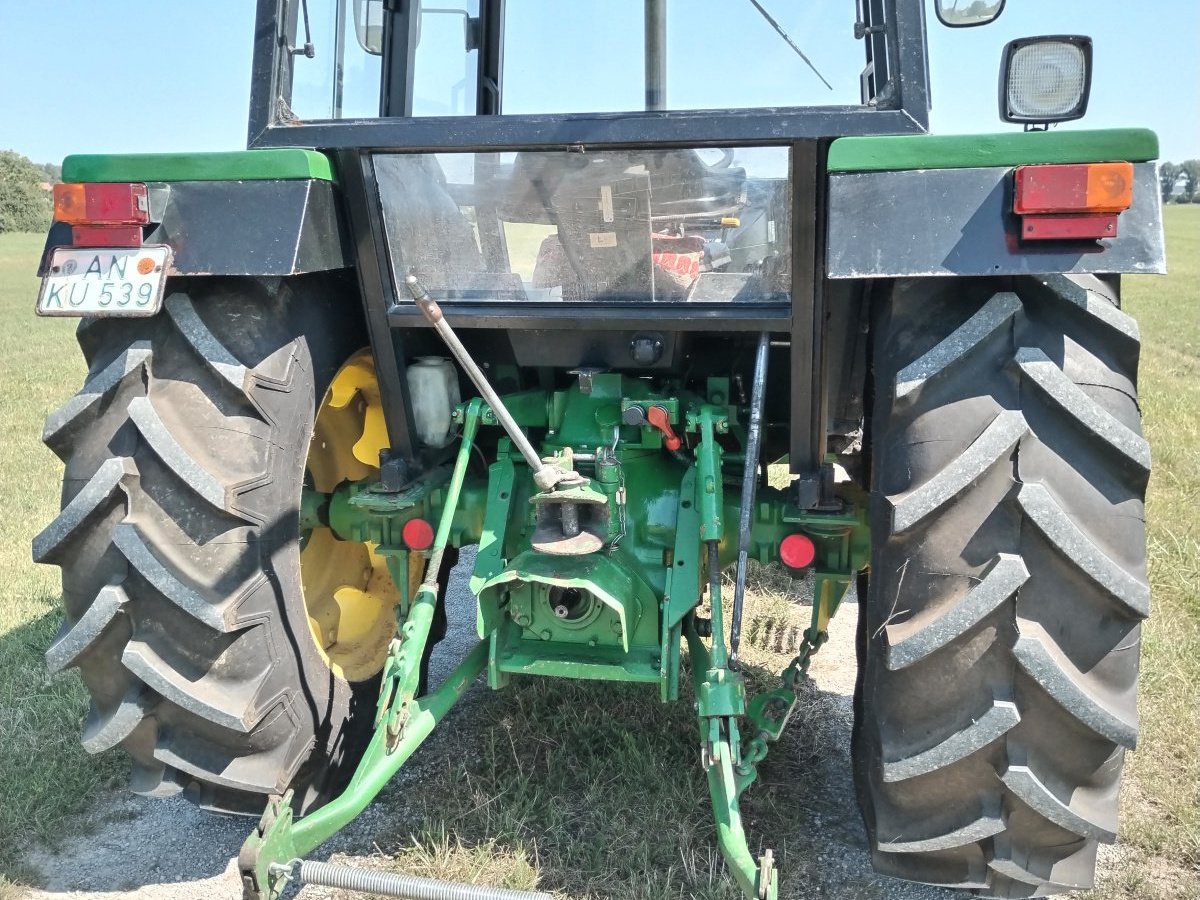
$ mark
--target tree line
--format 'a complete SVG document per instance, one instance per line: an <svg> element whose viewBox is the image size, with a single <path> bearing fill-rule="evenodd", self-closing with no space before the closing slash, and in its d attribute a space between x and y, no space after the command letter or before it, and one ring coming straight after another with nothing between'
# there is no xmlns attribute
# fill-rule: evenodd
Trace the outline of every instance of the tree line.
<svg viewBox="0 0 1200 900"><path fill-rule="evenodd" d="M1160 163L1159 175L1163 203L1200 203L1200 160L1192 159L1179 164L1171 162Z"/></svg>
<svg viewBox="0 0 1200 900"><path fill-rule="evenodd" d="M0 233L13 232L35 232L44 231L48 228L52 214L52 197L49 187L61 180L61 167L56 165L37 165L16 151L0 150Z"/></svg>

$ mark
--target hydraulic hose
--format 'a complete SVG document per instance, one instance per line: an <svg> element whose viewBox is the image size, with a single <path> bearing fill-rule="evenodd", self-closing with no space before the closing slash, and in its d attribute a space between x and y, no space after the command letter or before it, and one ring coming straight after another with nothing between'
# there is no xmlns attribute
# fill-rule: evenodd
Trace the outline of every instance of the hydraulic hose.
<svg viewBox="0 0 1200 900"><path fill-rule="evenodd" d="M730 666L736 665L739 648L748 563L757 485L764 403L770 341L768 332L762 332L759 338L756 355L744 465L739 521L739 539L730 638Z"/></svg>

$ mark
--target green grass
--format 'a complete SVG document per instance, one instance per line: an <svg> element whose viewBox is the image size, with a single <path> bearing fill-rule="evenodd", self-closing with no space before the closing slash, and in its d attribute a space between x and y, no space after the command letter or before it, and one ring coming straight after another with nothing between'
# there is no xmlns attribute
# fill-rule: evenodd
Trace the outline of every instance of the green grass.
<svg viewBox="0 0 1200 900"><path fill-rule="evenodd" d="M1139 384L1145 431L1152 447L1153 469L1147 501L1149 569L1153 595L1152 615L1144 627L1140 690L1141 733L1137 752L1128 757L1128 776L1122 796L1121 863L1099 885L1091 897L1170 898L1197 894L1200 875L1200 330L1200 206L1170 206L1165 209L1170 275L1166 278L1130 278L1125 281L1124 307L1139 320L1143 342Z"/></svg>
<svg viewBox="0 0 1200 900"><path fill-rule="evenodd" d="M734 896L717 853L696 751L695 721L689 704L663 706L637 688L529 681L503 693L473 698L461 713L473 722L422 752L387 792L404 796L408 817L394 823L372 865L515 888L539 885L573 897L658 898ZM1148 504L1149 540L1155 608L1144 632L1141 743L1130 761L1124 792L1120 860L1090 897L1153 900L1183 896L1200 872L1200 726L1196 693L1200 678L1200 323L1200 207L1170 207L1166 210L1171 276L1126 279L1126 307L1140 320L1144 343L1140 391L1155 464ZM74 674L47 678L41 657L59 625L57 572L29 562L30 538L56 513L60 465L38 440L43 417L79 386L84 374L68 321L35 320L32 311L40 236L0 236L0 441L0 567L7 588L0 606L0 897L6 878L23 879L18 853L26 840L45 840L73 827L73 818L97 789L122 783L119 754L88 758L77 743L85 696ZM793 891L804 892L824 862L811 837L836 818L828 808L854 803L843 782L823 783L816 760L826 741L843 737L824 717L828 702L807 702L744 804L750 834L773 845ZM759 573L756 602L747 615L787 623L798 615L768 573ZM761 675L787 663L789 647L764 647L751 626L748 660ZM880 881L851 873L842 892L847 897L878 897L885 888Z"/></svg>
<svg viewBox="0 0 1200 900"><path fill-rule="evenodd" d="M45 415L64 401L81 383L86 371L73 339L73 320L38 320L32 312L38 285L35 272L44 239L41 235L0 235L0 537L0 567L4 588L0 598L0 887L5 876L20 877L19 853L24 841L52 839L97 789L114 783L121 767L119 758L90 758L79 745L79 728L87 697L75 673L49 677L42 656L60 625L58 570L31 563L31 537L56 515L62 465L39 441Z"/></svg>

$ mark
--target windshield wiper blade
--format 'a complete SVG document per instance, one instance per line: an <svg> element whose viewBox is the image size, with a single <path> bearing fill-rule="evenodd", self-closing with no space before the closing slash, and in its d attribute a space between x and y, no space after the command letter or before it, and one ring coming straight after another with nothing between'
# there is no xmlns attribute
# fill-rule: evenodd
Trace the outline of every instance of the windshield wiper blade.
<svg viewBox="0 0 1200 900"><path fill-rule="evenodd" d="M779 35L809 67L825 85L828 89L833 90L832 86L818 70L812 62L763 6L758 0L749 0L752 4Z"/></svg>

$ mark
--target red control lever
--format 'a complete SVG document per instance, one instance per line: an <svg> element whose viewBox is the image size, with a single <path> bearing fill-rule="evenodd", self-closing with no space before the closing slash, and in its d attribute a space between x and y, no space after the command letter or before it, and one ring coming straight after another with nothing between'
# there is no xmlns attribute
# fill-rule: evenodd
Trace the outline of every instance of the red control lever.
<svg viewBox="0 0 1200 900"><path fill-rule="evenodd" d="M649 408L646 414L648 423L653 427L659 430L664 436L664 442L667 449L673 452L679 450L682 444L681 440L674 432L669 421L669 412L665 407L656 405Z"/></svg>

